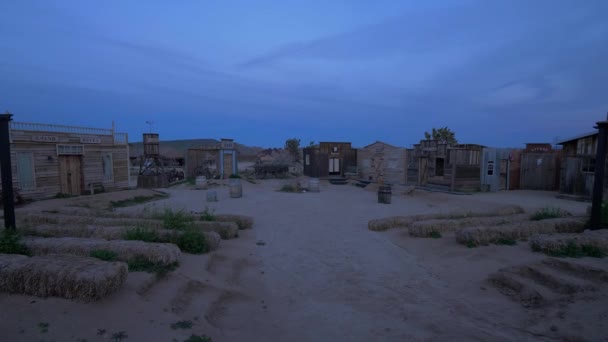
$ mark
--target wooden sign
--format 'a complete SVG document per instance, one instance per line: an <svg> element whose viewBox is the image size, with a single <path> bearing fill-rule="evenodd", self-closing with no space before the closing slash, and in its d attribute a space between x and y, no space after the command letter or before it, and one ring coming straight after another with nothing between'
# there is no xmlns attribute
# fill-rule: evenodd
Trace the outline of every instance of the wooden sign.
<svg viewBox="0 0 608 342"><path fill-rule="evenodd" d="M94 136L96 137L80 137L80 143L87 144L100 144L101 142L101 138Z"/></svg>
<svg viewBox="0 0 608 342"><path fill-rule="evenodd" d="M32 139L32 141L39 142L46 142L53 143L58 142L58 138L57 136L39 135L35 135L31 137Z"/></svg>

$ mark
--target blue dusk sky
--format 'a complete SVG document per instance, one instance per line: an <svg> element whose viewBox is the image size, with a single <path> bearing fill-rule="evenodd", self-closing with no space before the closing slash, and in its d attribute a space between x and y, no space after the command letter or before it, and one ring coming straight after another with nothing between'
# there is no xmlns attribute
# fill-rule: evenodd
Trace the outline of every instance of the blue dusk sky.
<svg viewBox="0 0 608 342"><path fill-rule="evenodd" d="M109 128L114 120L118 130L129 133L131 141L141 141L141 134L149 130L146 121L154 121L153 128L164 140L231 137L244 144L268 147L281 146L287 138L298 137L306 145L311 141L351 141L357 147L379 140L405 147L420 141L425 130L446 125L454 130L460 142L500 147L518 147L527 142L549 142L590 131L596 121L605 119L608 108L608 0L518 0L392 1L386 0L226 1L196 0L171 1L1 0L0 9L0 110L13 112L15 121L50 123Z"/></svg>

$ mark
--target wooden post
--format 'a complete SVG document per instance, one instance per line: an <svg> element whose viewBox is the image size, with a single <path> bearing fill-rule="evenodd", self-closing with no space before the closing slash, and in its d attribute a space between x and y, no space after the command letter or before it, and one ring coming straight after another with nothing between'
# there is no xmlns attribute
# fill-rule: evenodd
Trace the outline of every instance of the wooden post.
<svg viewBox="0 0 608 342"><path fill-rule="evenodd" d="M603 201L603 191L605 171L606 155L606 146L608 142L608 121L602 121L597 123L596 127L599 130L598 137L596 158L595 165L594 186L593 190L592 205L591 217L590 221L591 229L601 229L601 209Z"/></svg>
<svg viewBox="0 0 608 342"><path fill-rule="evenodd" d="M0 115L0 164L2 176L2 197L4 212L4 223L7 230L16 230L14 207L14 196L12 178L12 171L10 147L10 123L12 114L8 113Z"/></svg>
<svg viewBox="0 0 608 342"><path fill-rule="evenodd" d="M452 173L451 178L450 191L454 192L455 191L456 175L457 166L456 163L456 158L454 158L454 159L452 162Z"/></svg>

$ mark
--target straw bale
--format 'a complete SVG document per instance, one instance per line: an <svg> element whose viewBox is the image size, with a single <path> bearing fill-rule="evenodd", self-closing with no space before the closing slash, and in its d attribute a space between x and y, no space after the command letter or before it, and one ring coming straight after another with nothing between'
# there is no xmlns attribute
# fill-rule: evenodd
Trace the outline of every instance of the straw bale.
<svg viewBox="0 0 608 342"><path fill-rule="evenodd" d="M530 241L530 245L532 250L541 252L552 255L559 254L567 248L574 247L578 249L585 247L592 247L596 250L605 255L608 255L608 230L587 230L582 233L576 234L577 233L571 234L566 233L551 235L540 235L533 237Z"/></svg>
<svg viewBox="0 0 608 342"><path fill-rule="evenodd" d="M204 232L215 232L219 234L222 239L230 239L238 237L238 227L236 223L232 222L203 221L194 222L193 226L198 229Z"/></svg>
<svg viewBox="0 0 608 342"><path fill-rule="evenodd" d="M66 254L82 256L89 256L92 251L99 250L108 250L117 254L117 260L129 262L137 257L142 257L153 263L163 265L170 265L178 263L181 254L180 250L176 245L168 243L151 243L140 241L127 241L119 240L109 241L102 239L70 238L72 237L54 238L25 237L23 241L33 255L62 254Z"/></svg>
<svg viewBox="0 0 608 342"><path fill-rule="evenodd" d="M368 229L374 231L384 231L393 228L403 227L407 227L416 220L411 216L393 216L395 217L390 217L379 219L373 219L368 222Z"/></svg>
<svg viewBox="0 0 608 342"><path fill-rule="evenodd" d="M221 241L221 237L219 233L215 232L203 232L208 248L209 246L209 251L214 251L218 249L220 245Z"/></svg>
<svg viewBox="0 0 608 342"><path fill-rule="evenodd" d="M494 226L516 222L526 220L529 218L525 215L521 214L519 215L500 216L478 217L472 217L457 219L435 219L423 221L418 221L414 222L409 226L408 231L410 236L419 237L429 237L432 232L444 233L454 231L458 229L466 227L487 226Z"/></svg>
<svg viewBox="0 0 608 342"><path fill-rule="evenodd" d="M97 300L117 291L123 286L127 277L127 265L122 262L106 262L93 258L68 255L51 255L30 257L19 255L0 254L0 292L46 297L53 296L87 302Z"/></svg>
<svg viewBox="0 0 608 342"><path fill-rule="evenodd" d="M232 222L236 223L239 229L249 229L253 227L253 225L254 221L252 217L243 215L227 214L219 214L215 216L216 220L216 221L223 222Z"/></svg>
<svg viewBox="0 0 608 342"><path fill-rule="evenodd" d="M28 226L24 227L23 231L25 235L28 235L44 237L76 237L87 238L92 236L95 230L94 226L86 225L76 225L72 224L68 225L64 224L43 224L45 225Z"/></svg>
<svg viewBox="0 0 608 342"><path fill-rule="evenodd" d="M496 243L502 240L524 240L538 234L554 234L562 232L579 232L583 230L585 223L583 220L575 218L557 218L538 221L527 221L517 222L510 224L495 226L485 226L464 228L456 232L456 240L462 244L485 245L492 243Z"/></svg>

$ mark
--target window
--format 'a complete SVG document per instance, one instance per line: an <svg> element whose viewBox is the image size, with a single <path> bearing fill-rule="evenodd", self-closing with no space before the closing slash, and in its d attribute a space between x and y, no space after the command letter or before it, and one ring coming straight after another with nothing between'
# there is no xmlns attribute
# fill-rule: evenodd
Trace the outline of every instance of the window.
<svg viewBox="0 0 608 342"><path fill-rule="evenodd" d="M106 153L102 155L103 182L112 182L113 180L113 165L112 154L110 153Z"/></svg>
<svg viewBox="0 0 608 342"><path fill-rule="evenodd" d="M581 166L581 171L584 172L594 173L595 171L595 158L583 158Z"/></svg>
<svg viewBox="0 0 608 342"><path fill-rule="evenodd" d="M84 146L82 145L57 145L57 154L60 155L83 155L84 153Z"/></svg>
<svg viewBox="0 0 608 342"><path fill-rule="evenodd" d="M19 179L19 187L23 190L36 188L34 168L34 161L32 152L22 153L18 152L16 154L18 181Z"/></svg>
<svg viewBox="0 0 608 342"><path fill-rule="evenodd" d="M305 156L305 165L308 165L306 166L310 165L310 156L311 155L307 154Z"/></svg>

